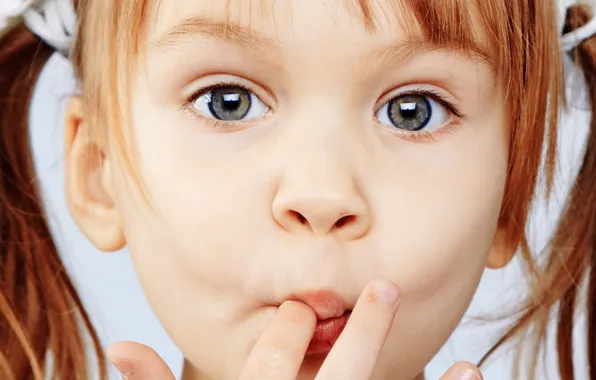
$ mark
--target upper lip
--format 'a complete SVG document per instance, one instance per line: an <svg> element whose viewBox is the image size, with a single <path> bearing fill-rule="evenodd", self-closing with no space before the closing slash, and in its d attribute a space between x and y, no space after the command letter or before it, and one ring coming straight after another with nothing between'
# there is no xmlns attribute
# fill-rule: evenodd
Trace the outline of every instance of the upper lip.
<svg viewBox="0 0 596 380"><path fill-rule="evenodd" d="M309 306L314 310L319 321L342 317L349 309L347 303L339 294L329 289L323 289L321 290L310 291L298 294L293 294L286 299L289 301L299 301Z"/></svg>

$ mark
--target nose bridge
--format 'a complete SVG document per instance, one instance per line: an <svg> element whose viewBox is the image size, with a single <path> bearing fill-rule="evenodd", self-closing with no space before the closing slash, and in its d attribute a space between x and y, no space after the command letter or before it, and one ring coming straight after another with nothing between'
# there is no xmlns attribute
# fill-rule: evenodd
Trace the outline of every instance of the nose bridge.
<svg viewBox="0 0 596 380"><path fill-rule="evenodd" d="M294 152L285 167L284 180L301 191L307 192L312 191L329 196L333 194L337 195L351 193L357 186L357 174L352 155L357 149L353 146L356 139L354 135L354 128L341 118L339 110L333 111L331 106L320 109L322 100L317 106L304 111L311 117L292 130L288 137L288 142L284 148Z"/></svg>
<svg viewBox="0 0 596 380"><path fill-rule="evenodd" d="M300 186L305 191L313 191L322 194L335 195L346 194L357 186L357 181L355 168L351 167L350 157L343 153L339 143L331 140L330 135L323 140L306 147L303 151L298 152L296 161L289 167L285 177L289 183L295 182L294 186Z"/></svg>
<svg viewBox="0 0 596 380"><path fill-rule="evenodd" d="M369 229L370 219L367 203L360 190L361 186L358 180L358 175L354 159L349 153L350 137L337 125L322 125L310 125L303 128L301 133L290 138L289 144L291 148L286 151L287 162L283 163L278 189L273 206L273 215L279 225L290 232L303 232L321 235L336 233L347 239L354 239L366 233Z"/></svg>

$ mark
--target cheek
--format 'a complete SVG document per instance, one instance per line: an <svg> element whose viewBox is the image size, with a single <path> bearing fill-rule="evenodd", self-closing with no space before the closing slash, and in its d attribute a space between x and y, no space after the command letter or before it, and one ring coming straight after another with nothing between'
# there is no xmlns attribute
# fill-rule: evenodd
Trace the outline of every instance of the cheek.
<svg viewBox="0 0 596 380"><path fill-rule="evenodd" d="M506 142L498 127L462 131L460 140L453 140L455 149L447 148L439 155L440 159L433 160L433 155L426 155L423 163L411 165L416 168L402 174L408 181L408 189L397 181L377 187L377 210L382 210L379 215L378 242L394 241L392 245L383 244L378 247L383 253L388 274L397 280L402 291L403 301L386 347L387 355L382 358L382 368L395 371L404 368L412 369L412 377L432 358L460 321L474 294L483 272L491 249L500 213L506 179L507 157Z"/></svg>
<svg viewBox="0 0 596 380"><path fill-rule="evenodd" d="M259 251L258 242L264 239L260 233L263 222L267 221L267 189L254 180L253 172L215 164L201 166L201 161L179 160L180 154L162 160L146 157L146 166L151 171L141 171L144 186L149 192L154 208L150 209L142 198L131 193L131 184L124 181L121 174L119 207L124 219L125 233L137 274L149 303L165 329L184 354L199 366L219 375L233 369L215 358L227 357L232 363L241 363L248 352L250 339L263 329L264 318L244 319L248 312L256 308L254 299L247 296L247 283L252 275L248 269L255 258L253 253ZM240 343L232 351L229 346L230 341Z"/></svg>
<svg viewBox="0 0 596 380"><path fill-rule="evenodd" d="M184 285L180 288L207 296L202 291L208 289L208 295L218 295L221 304L231 300L222 296L240 295L244 290L249 262L253 260L257 242L262 239L264 224L270 223L271 190L267 183L256 180L255 171L250 166L251 160L245 160L241 163L228 160L225 164L172 152L160 152L153 150L151 155L144 155L144 169L139 173L151 202L152 209L137 195L124 193L125 189L130 189L131 183L122 184L124 197L120 203L126 227L126 236L140 276L158 273L172 281L162 283Z"/></svg>
<svg viewBox="0 0 596 380"><path fill-rule="evenodd" d="M405 145L392 149L392 168L386 168L383 180L371 184L371 199L377 212L375 230L379 236L376 240L388 261L388 267L397 268L397 277L402 281L401 286L409 289L413 297L420 299L431 297L448 284L475 286L475 282L469 279L478 277L484 267L493 242L502 205L508 160L507 139L503 132L503 118L497 111L488 112L482 120L462 126L454 135L426 145ZM388 241L396 242L389 245L382 243Z"/></svg>
<svg viewBox="0 0 596 380"><path fill-rule="evenodd" d="M231 134L222 134L196 127L197 121L183 112L159 109L155 112L141 112L140 109L151 108L151 101L139 95L134 132L140 164L138 175L152 202L153 210L128 191L121 202L127 227L126 236L134 257L138 256L137 265L141 277L145 269L174 277L174 282L185 280L185 289L192 287L194 292L208 286L212 293L238 294L243 288L246 266L242 264L250 259L251 242L258 238L258 226L269 217L271 190L267 183L256 179L264 177L250 165L260 153L250 151L252 139ZM130 190L128 174L123 172L121 178L123 191ZM153 252L150 261L148 252Z"/></svg>

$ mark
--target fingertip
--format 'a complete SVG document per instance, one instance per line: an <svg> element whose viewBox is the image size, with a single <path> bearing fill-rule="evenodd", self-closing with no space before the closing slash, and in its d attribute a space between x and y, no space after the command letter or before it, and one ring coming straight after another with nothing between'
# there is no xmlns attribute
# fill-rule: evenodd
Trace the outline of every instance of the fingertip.
<svg viewBox="0 0 596 380"><path fill-rule="evenodd" d="M287 301L279 306L278 312L282 317L293 323L307 323L310 325L315 326L317 322L316 314L312 308L305 304L301 302L295 301Z"/></svg>
<svg viewBox="0 0 596 380"><path fill-rule="evenodd" d="M390 281L384 280L375 280L370 283L370 288L374 295L376 299L386 304L391 305L398 305L400 301L401 297L400 290L396 284Z"/></svg>
<svg viewBox="0 0 596 380"><path fill-rule="evenodd" d="M154 350L147 346L139 343L131 342L121 341L113 344L109 347L106 353L107 357L112 364L124 377L132 380L137 378L146 380L155 378L164 379L173 379L173 376L167 365L159 355Z"/></svg>
<svg viewBox="0 0 596 380"><path fill-rule="evenodd" d="M481 372L478 367L468 362L459 362L452 367L441 380L483 380L483 376Z"/></svg>
<svg viewBox="0 0 596 380"><path fill-rule="evenodd" d="M111 364L120 372L120 374L126 377L133 375L134 369L133 359L131 358L131 354L136 344L131 342L116 342L109 347L106 353L106 355Z"/></svg>
<svg viewBox="0 0 596 380"><path fill-rule="evenodd" d="M107 357L111 360L112 360L112 358L116 359L120 359L126 357L128 354L128 350L130 346L135 343L130 342L120 341L121 342L112 343L114 344L110 345L106 352Z"/></svg>
<svg viewBox="0 0 596 380"><path fill-rule="evenodd" d="M483 380L483 376L481 372L477 366L469 362L460 362L459 365L462 370L467 371L474 374L476 376L475 379L479 380Z"/></svg>

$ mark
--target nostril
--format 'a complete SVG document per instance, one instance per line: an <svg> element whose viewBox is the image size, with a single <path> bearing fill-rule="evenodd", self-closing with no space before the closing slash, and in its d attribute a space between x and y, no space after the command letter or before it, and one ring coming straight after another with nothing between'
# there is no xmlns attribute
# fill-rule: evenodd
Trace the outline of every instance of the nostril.
<svg viewBox="0 0 596 380"><path fill-rule="evenodd" d="M356 216L352 215L348 215L341 218L335 223L334 227L337 229L339 229L348 224L354 223L356 220Z"/></svg>
<svg viewBox="0 0 596 380"><path fill-rule="evenodd" d="M295 211L290 211L290 214L299 221L299 223L303 225L308 224L308 222L306 218L300 213Z"/></svg>

